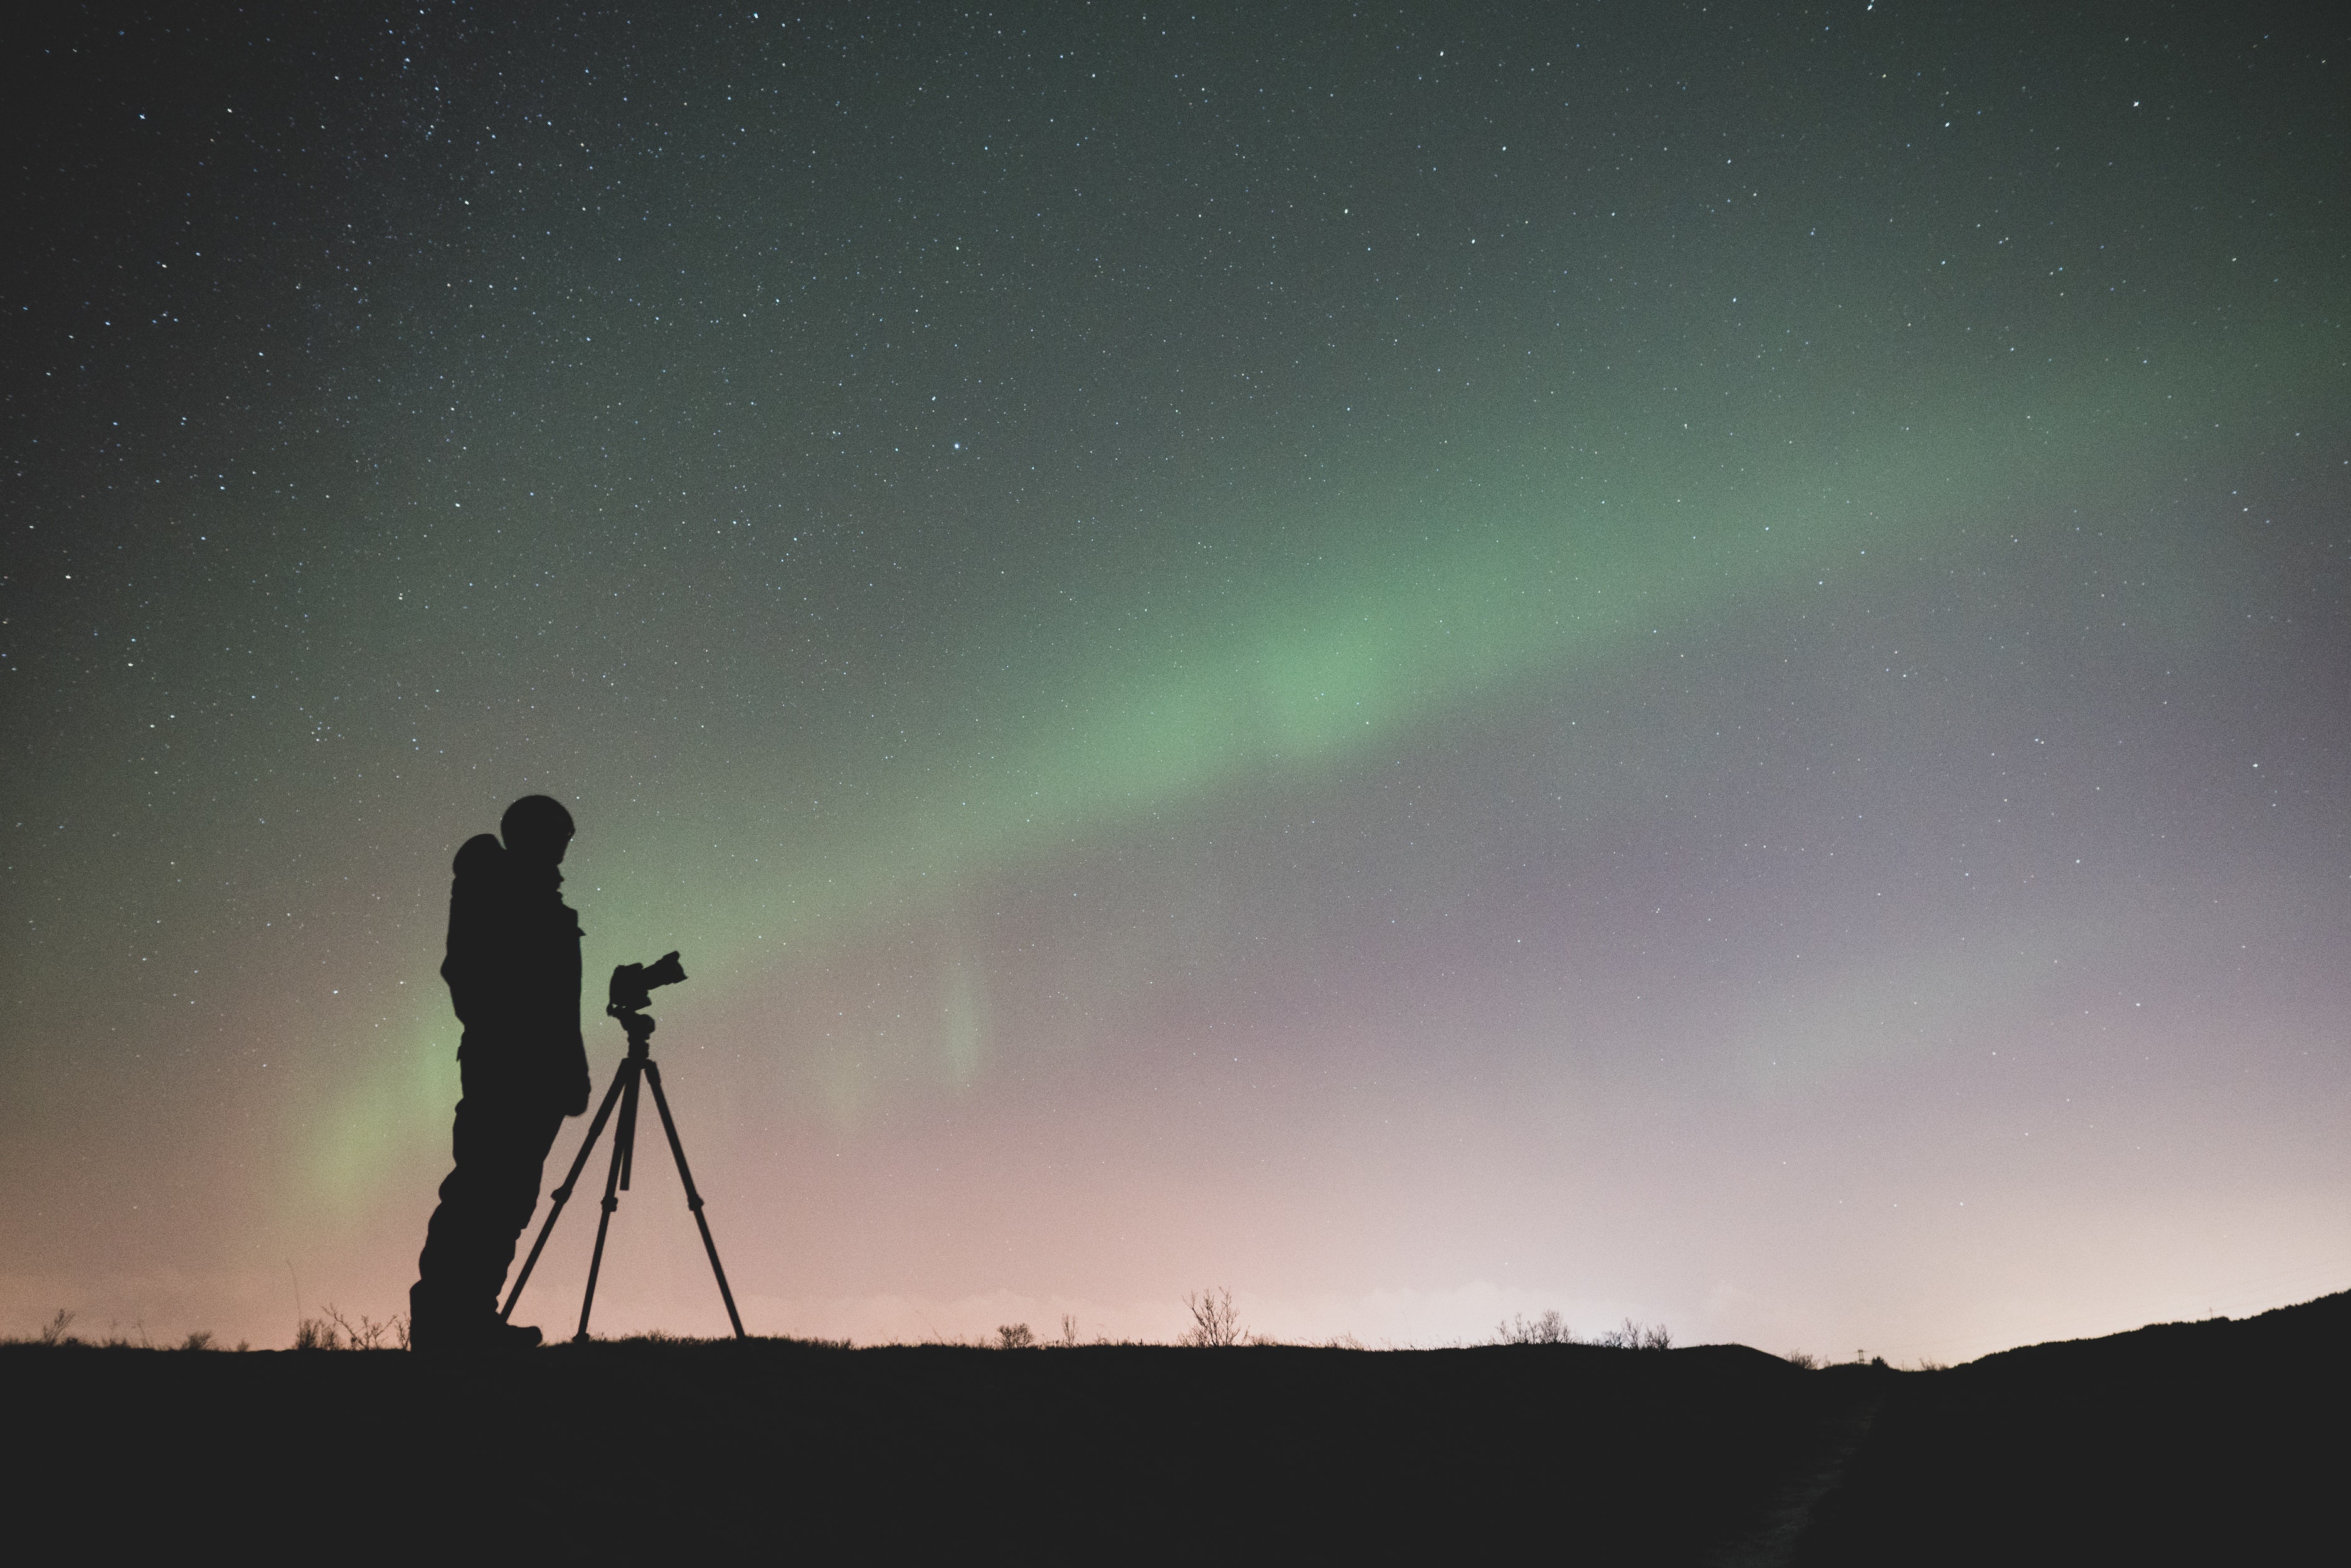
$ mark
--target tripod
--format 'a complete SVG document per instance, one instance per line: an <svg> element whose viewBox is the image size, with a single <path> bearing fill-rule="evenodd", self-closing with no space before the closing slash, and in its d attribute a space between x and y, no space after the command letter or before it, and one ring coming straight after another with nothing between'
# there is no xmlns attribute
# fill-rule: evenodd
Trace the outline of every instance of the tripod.
<svg viewBox="0 0 2351 1568"><path fill-rule="evenodd" d="M617 1103L620 1113L597 1234L576 1337L578 1343L589 1340L589 1321L609 1227L619 1202L617 1192L629 1188L641 1082L648 1082L737 1339L747 1338L734 1301L663 1088L658 1065L650 1058L648 1041L656 1021L633 1007L616 1001L606 1009L624 1027L630 1049L620 1065L564 1182L552 1195L552 1207L501 1312L501 1319L508 1319Z"/></svg>

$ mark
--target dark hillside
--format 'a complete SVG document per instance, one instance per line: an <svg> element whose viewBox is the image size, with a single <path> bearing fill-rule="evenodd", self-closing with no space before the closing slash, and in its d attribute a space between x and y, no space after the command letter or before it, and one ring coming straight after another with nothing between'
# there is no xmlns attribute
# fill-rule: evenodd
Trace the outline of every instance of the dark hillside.
<svg viewBox="0 0 2351 1568"><path fill-rule="evenodd" d="M846 1350L785 1341L598 1343L469 1365L383 1353L211 1353L0 1345L12 1428L11 1495L110 1558L213 1539L339 1557L434 1551L812 1551L823 1557L986 1549L1116 1561L1213 1554L1477 1558L1539 1553L1599 1564L1777 1563L1802 1528L1795 1561L1817 1568L1865 1564L2292 1561L2287 1544L2327 1523L2347 1449L2341 1433L2351 1297L2337 1296L2250 1320L2162 1325L2105 1339L2031 1346L1939 1374L1842 1365L1810 1375L1741 1346L1651 1352L1550 1344L1427 1352L1104 1346L1005 1352L939 1346ZM1840 1479L1836 1460L1876 1412Z"/></svg>
<svg viewBox="0 0 2351 1568"><path fill-rule="evenodd" d="M1943 1373L1900 1376L1840 1488L1822 1503L1796 1558L1806 1568L1856 1568L1862 1564L2302 1562L2314 1529L2339 1536L2339 1492L2347 1458L2345 1406L2351 1391L2351 1294L2339 1294L2252 1318L2158 1325L2106 1338L2026 1346Z"/></svg>

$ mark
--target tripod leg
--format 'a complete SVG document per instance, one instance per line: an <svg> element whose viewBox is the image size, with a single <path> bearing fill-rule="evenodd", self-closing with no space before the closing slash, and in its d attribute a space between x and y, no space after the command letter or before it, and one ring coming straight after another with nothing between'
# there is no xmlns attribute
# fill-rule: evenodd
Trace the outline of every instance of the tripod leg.
<svg viewBox="0 0 2351 1568"><path fill-rule="evenodd" d="M551 1195L551 1208L523 1267L514 1281L501 1313L501 1318L509 1320L523 1289L535 1268L557 1220L576 1186L576 1183L621 1094L624 1068L617 1071L563 1183Z"/></svg>
<svg viewBox="0 0 2351 1568"><path fill-rule="evenodd" d="M747 1338L704 1213L704 1200L695 1188L674 1123L663 1089L657 1064L647 1059L643 1070L650 1079L654 1100L683 1183L737 1340Z"/></svg>
<svg viewBox="0 0 2351 1568"><path fill-rule="evenodd" d="M618 1206L616 1191L630 1156L641 1072L646 1063L636 1058L625 1059L621 1069L625 1086L595 1244L576 1340L587 1342L590 1315L611 1219Z"/></svg>
<svg viewBox="0 0 2351 1568"><path fill-rule="evenodd" d="M624 1192L630 1189L632 1169L633 1144L640 1093L633 1081L621 1108L621 1119L617 1132L621 1152L618 1189Z"/></svg>

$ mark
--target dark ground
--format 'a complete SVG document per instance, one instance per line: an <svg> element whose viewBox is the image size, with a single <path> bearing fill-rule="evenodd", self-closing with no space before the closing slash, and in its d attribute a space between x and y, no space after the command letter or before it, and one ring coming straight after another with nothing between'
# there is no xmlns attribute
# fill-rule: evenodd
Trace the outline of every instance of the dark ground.
<svg viewBox="0 0 2351 1568"><path fill-rule="evenodd" d="M454 1542L490 1548L507 1531L601 1554L638 1542L676 1552L740 1547L841 1556L946 1551L1123 1562L1177 1554L1490 1553L1526 1531L1549 1552L1603 1562L1680 1563L1753 1514L1842 1396L1834 1383L1742 1347L1640 1352L1575 1346L1389 1353L1273 1347L1213 1351L1122 1345L1008 1352L943 1346L844 1350L758 1340L699 1344L629 1343L553 1348L484 1366L457 1366L393 1353L226 1354L12 1347L0 1359L13 1427L38 1436L9 1490L37 1508L71 1507L105 1555L201 1539L271 1539L336 1556ZM450 1521L504 1518L490 1535Z"/></svg>
<svg viewBox="0 0 2351 1568"><path fill-rule="evenodd" d="M786 1342L599 1343L468 1365L383 1353L203 1353L0 1346L17 1514L68 1521L88 1556L237 1542L270 1552L371 1559L425 1550L753 1550L839 1557L944 1551L1116 1562L1184 1555L1525 1557L1625 1564L1770 1561L1737 1549L1873 1406L1871 1432L1801 1542L1801 1563L2287 1561L2259 1545L2293 1529L2335 1526L2348 1298L2340 1296L2236 1324L2221 1321L2013 1352L1947 1373L1803 1372L1740 1346L1654 1352L1537 1345L1427 1352L1102 1346L1012 1353L942 1346L842 1350Z"/></svg>

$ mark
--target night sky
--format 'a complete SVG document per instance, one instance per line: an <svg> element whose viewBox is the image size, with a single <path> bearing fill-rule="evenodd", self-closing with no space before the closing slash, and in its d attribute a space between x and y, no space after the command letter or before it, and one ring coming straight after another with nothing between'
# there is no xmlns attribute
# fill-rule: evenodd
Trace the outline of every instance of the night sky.
<svg viewBox="0 0 2351 1568"><path fill-rule="evenodd" d="M684 950L653 1044L752 1333L965 1338L1004 1322L1167 1339L1189 1290L1227 1285L1250 1327L1287 1338L1450 1343L1517 1312L1905 1362L2295 1301L2351 1283L2351 428L2346 30L2301 7L1609 6L475 7L80 10L10 48L2 560L6 1027L0 1038L0 1334L75 1310L82 1331L287 1343L298 1313L401 1311L447 1152L457 1030L438 975L452 852L523 792L568 802L599 1092L624 1043L596 1009L611 967ZM600 1329L716 1333L726 1321L674 1177L648 1132L598 1296ZM595 1207L570 1210L517 1318L569 1332Z"/></svg>

